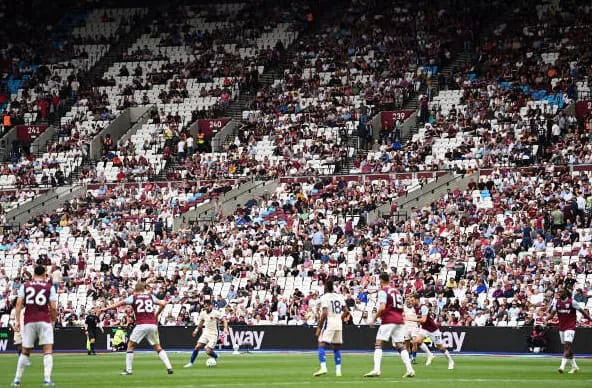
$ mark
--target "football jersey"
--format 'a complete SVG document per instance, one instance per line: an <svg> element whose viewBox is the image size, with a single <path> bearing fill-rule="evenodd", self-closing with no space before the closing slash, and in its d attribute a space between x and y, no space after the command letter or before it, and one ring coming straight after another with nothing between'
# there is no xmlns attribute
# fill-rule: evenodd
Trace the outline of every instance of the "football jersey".
<svg viewBox="0 0 592 388"><path fill-rule="evenodd" d="M137 325L144 324L152 324L157 325L157 320L155 314L158 299L154 295L150 294L135 294L125 299L126 305L131 305L135 315Z"/></svg>
<svg viewBox="0 0 592 388"><path fill-rule="evenodd" d="M405 325L410 328L417 328L418 326L418 322L416 321L417 317L417 314L414 308L412 308L405 306L404 309L404 313Z"/></svg>
<svg viewBox="0 0 592 388"><path fill-rule="evenodd" d="M51 302L57 302L57 294L54 287L48 282L44 280L32 280L24 283L20 288L18 293L18 297L23 299L25 307L24 320L24 324L35 322L46 322L51 323L50 309L49 308Z"/></svg>
<svg viewBox="0 0 592 388"><path fill-rule="evenodd" d="M218 321L223 317L219 310L213 310L208 313L204 308L200 313L198 318L198 322L201 322L203 320L204 324L203 325L203 329L204 333L213 334L217 335L218 331Z"/></svg>
<svg viewBox="0 0 592 388"><path fill-rule="evenodd" d="M327 308L328 314L323 329L336 330L342 330L342 315L344 308L345 304L345 300L341 294L333 293L326 293L321 298L321 305L322 309Z"/></svg>
<svg viewBox="0 0 592 388"><path fill-rule="evenodd" d="M416 314L422 317L427 317L426 321L420 324L421 328L431 333L436 332L439 328L439 324L435 322L432 315L431 315L429 307L425 305L421 305L418 307L416 307Z"/></svg>
<svg viewBox="0 0 592 388"><path fill-rule="evenodd" d="M559 331L571 330L576 330L577 316L576 311L580 309L580 304L576 301L570 298L565 300L557 299L553 302L552 310L557 312L559 323Z"/></svg>
<svg viewBox="0 0 592 388"><path fill-rule="evenodd" d="M380 304L385 303L385 309L381 317L381 324L404 324L403 310L404 306L403 298L397 289L389 287L385 287L378 292L378 303Z"/></svg>

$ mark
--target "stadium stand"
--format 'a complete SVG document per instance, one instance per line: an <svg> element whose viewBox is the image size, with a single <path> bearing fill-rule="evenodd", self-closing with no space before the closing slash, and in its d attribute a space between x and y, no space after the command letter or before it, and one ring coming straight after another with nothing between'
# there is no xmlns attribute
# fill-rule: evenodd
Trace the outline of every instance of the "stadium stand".
<svg viewBox="0 0 592 388"><path fill-rule="evenodd" d="M60 324L80 324L89 309L126 296L136 280L148 281L157 297L170 301L160 318L162 325L190 325L208 296L235 321L250 324L314 325L318 317L318 296L326 279L336 280L352 311L352 323L365 324L375 306L376 275L390 271L394 283L408 294L414 292L433 305L443 325L522 326L544 317L552 290L559 284L572 284L592 309L592 254L589 128L591 115L577 118L571 106L589 97L590 61L579 48L590 46L590 5L583 1L505 2L415 2L395 7L387 1L357 2L325 12L303 2L242 1L205 5L177 5L155 17L142 7L98 9L80 13L70 34L76 43L64 71L48 67L62 79L109 61L95 83L83 85L60 124L44 155L17 157L2 165L2 240L0 244L0 309L6 322L19 285L39 259L51 269L51 279L59 294ZM55 210L36 214L24 225L10 226L9 211L53 186L83 183L83 192ZM125 108L147 106L145 121L119 139L102 138L104 146L98 161L89 155L89 145ZM392 130L381 131L380 110L416 109L417 129L406 138L397 138ZM232 117L237 129L212 150L195 127L200 118ZM435 200L425 203L424 187L438 185L444 175L463 176L471 173L479 177L464 187L451 186ZM147 14L146 28L115 58L107 54L120 35ZM277 182L272 190L256 195L247 192L225 197L253 180ZM214 204L210 218L174 222L205 203ZM411 193L419 193L416 203L401 209L392 204ZM101 317L105 326L117 326L120 313L114 311ZM391 204L391 211L374 218L369 214ZM486 9L493 19L472 17ZM26 89L14 93L21 100ZM40 88L52 88L41 79Z"/></svg>

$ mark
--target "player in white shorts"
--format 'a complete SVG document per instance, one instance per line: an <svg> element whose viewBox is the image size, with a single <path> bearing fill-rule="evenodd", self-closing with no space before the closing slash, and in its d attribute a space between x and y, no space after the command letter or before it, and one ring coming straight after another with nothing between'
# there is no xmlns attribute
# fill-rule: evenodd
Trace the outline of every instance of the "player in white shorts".
<svg viewBox="0 0 592 388"><path fill-rule="evenodd" d="M24 318L25 308L22 308L19 321L20 325L16 325L16 309L12 309L10 316L10 325L14 333L13 338L13 342L17 350L17 354L19 357L22 352L22 330L24 327ZM25 366L30 366L31 364L30 359Z"/></svg>
<svg viewBox="0 0 592 388"><path fill-rule="evenodd" d="M343 315L348 312L343 296L334 292L334 286L332 281L329 280L325 282L325 292L321 299L321 314L316 331L316 335L318 338L318 354L320 365L320 369L312 375L319 376L327 374L325 346L330 343L333 347L333 351L336 367L336 376L341 376L341 353L340 348L343 341Z"/></svg>
<svg viewBox="0 0 592 388"><path fill-rule="evenodd" d="M413 341L413 339L416 335L419 327L417 320L417 315L415 310L413 306L413 301L411 297L406 298L406 303L404 307L405 329L405 333L404 337L407 348L410 355L411 363L416 364L417 346Z"/></svg>
<svg viewBox="0 0 592 388"><path fill-rule="evenodd" d="M43 348L44 386L54 386L51 376L53 368L53 346L54 338L53 325L57 316L57 295L55 290L47 280L45 266L37 265L34 270L34 275L32 279L24 283L19 290L16 306L15 319L13 323L15 332L22 332L22 352L19 356L16 373L12 386L19 387L24 370L28 363L31 352L37 342ZM20 319L22 313L23 324L22 329Z"/></svg>
<svg viewBox="0 0 592 388"><path fill-rule="evenodd" d="M415 346L416 345L427 354L426 366L429 366L432 362L434 358L433 353L428 348L424 342L424 338L430 338L435 347L443 353L447 359L449 364L448 369L453 370L455 365L453 360L448 351L444 346L441 333L439 329L439 325L435 320L428 306L421 304L420 297L417 295L413 295L413 303L417 316L417 320L421 326L414 339Z"/></svg>
<svg viewBox="0 0 592 388"><path fill-rule="evenodd" d="M13 338L13 342L17 350L17 354L19 357L22 352L22 331L24 327L24 318L25 308L22 309L20 316L20 330L16 330L16 318L15 320L16 313L16 309L13 309L10 316L11 326L13 330L14 334ZM29 358L26 363L27 368L32 363Z"/></svg>
<svg viewBox="0 0 592 388"><path fill-rule="evenodd" d="M129 338L126 354L125 368L121 375L126 376L132 375L135 347L145 339L153 348L167 369L169 375L173 374L172 366L165 350L161 347L159 338L157 317L167 304L165 300L158 300L155 296L148 292L149 286L143 282L137 282L134 287L134 294L123 300L112 304L104 308L99 309L94 313L98 316L102 312L115 309L127 305L133 309L136 320L136 324Z"/></svg>
<svg viewBox="0 0 592 388"><path fill-rule="evenodd" d="M219 334L218 331L218 326L219 322L222 322L224 326L224 333L228 335L228 323L219 310L213 310L211 300L205 300L205 305L198 317L198 327L192 332L193 337L196 337L200 330L203 330L192 353L190 360L184 367L187 368L192 367L198 355L200 349L205 347L207 355L217 360L218 356L214 349L217 343Z"/></svg>

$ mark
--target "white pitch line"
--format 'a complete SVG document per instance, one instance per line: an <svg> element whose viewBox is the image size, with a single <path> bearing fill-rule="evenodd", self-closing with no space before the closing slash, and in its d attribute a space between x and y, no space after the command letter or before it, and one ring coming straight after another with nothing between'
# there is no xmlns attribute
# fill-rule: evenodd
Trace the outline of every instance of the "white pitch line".
<svg viewBox="0 0 592 388"><path fill-rule="evenodd" d="M549 382L549 379L496 379L474 378L462 378L440 379L429 378L393 379L368 378L363 381L373 381L383 383L411 383L418 380L422 382L431 383L441 382L446 383L538 383L543 384ZM224 387L228 386L241 387L253 387L276 386L302 386L308 382L305 381L277 382L255 383L235 383L213 384L200 384L200 387ZM333 385L351 385L360 381L357 379L337 381L333 380L329 382ZM585 380L570 380L565 382L571 385L576 385L579 383L592 383L592 378ZM560 386L564 381L558 380L553 380L553 383L559 383ZM319 378L321 379L311 381L327 382L327 379Z"/></svg>

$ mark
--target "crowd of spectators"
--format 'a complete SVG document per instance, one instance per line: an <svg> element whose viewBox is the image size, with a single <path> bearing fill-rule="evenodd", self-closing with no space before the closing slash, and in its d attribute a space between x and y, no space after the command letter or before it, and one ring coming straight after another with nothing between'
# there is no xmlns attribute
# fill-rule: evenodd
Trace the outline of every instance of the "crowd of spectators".
<svg viewBox="0 0 592 388"><path fill-rule="evenodd" d="M345 323L365 325L376 306L377 274L386 271L406 296L416 293L430 303L444 326L518 326L544 322L555 289L560 285L575 286L575 298L591 308L592 284L592 190L589 173L570 171L569 166L591 161L587 123L562 112L559 100L536 105L532 90L561 95L564 103L577 98L568 88L588 75L586 58L575 59L568 46L585 41L584 28L589 9L575 1L572 12L548 9L528 14L520 7L496 33L497 38L476 43L473 35L481 28L471 10L456 13L427 6L420 13L413 7L376 12L384 3L377 1L365 12L357 1L336 24L329 24L298 46L291 64L273 84L259 89L241 128L224 155L203 151L173 112L155 112L151 118L157 131L145 147L160 147L165 158L176 161L168 179L181 182L109 184L89 171L89 180L101 182L53 212L35 217L19 230L3 230L0 257L8 264L0 270L0 309L10 311L17 289L39 259L51 268L51 279L59 294L60 325L79 326L88 310L127 296L136 280L146 281L155 295L170 302L160 319L163 325L190 325L207 297L226 313L232 323L251 325L274 324L315 325L319 317L319 296L324 280L334 280L352 312ZM415 207L402 219L397 212L375 218L377 208L405 194L414 180L349 180L336 176L319 177L307 164L311 159L341 161L351 157L343 140L359 129L380 105L399 104L449 60L459 43L465 50L477 45L477 59L446 80L438 80L439 88L460 90L457 105L432 103L421 132L406 143L386 136L373 146L371 156L357 159L353 165L363 173L404 172L447 168L446 160L475 159L481 175L466 188L452 188L436 201ZM162 99L184 98L184 79L225 75L248 83L235 58L206 50L203 59L221 59L215 75L205 62L174 68L173 73L190 72L183 77L172 76ZM254 174L267 179L283 178L275 191L254 197L227 213L216 197L238 182L220 179ZM228 32L202 33L175 24L155 29L168 46L185 44L197 49L231 42ZM170 221L207 199L215 202L212 222L185 224L173 231ZM118 145L116 155L124 168L132 169L143 157L136 151L145 145L129 142ZM565 33L556 63L543 66L543 55L558 33ZM110 311L100 317L104 327L121 325L126 311ZM71 151L79 138L74 123L64 141L49 145ZM432 152L444 139L462 139L439 160ZM260 54L279 62L280 46ZM81 100L105 99L96 91L82 92ZM257 36L247 26L238 41L249 41ZM153 55L142 49L131 54L135 60ZM526 28L517 33L516 26L540 25L543 30ZM104 156L115 150L115 145L104 143ZM88 115L94 109L82 109L79 114ZM578 324L589 327L592 323L580 320Z"/></svg>

